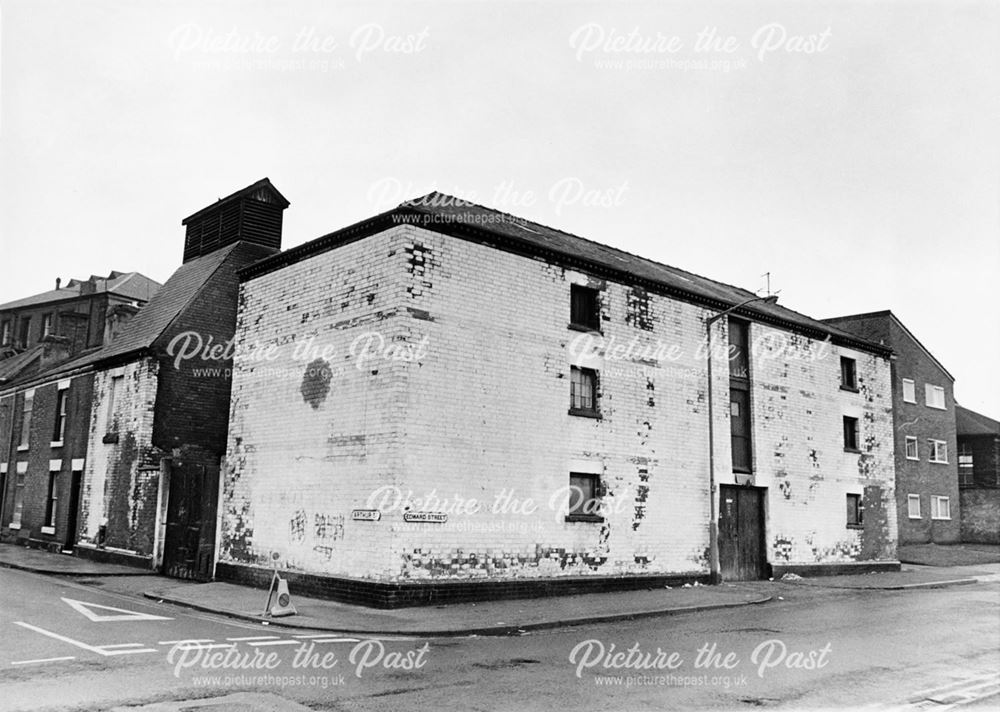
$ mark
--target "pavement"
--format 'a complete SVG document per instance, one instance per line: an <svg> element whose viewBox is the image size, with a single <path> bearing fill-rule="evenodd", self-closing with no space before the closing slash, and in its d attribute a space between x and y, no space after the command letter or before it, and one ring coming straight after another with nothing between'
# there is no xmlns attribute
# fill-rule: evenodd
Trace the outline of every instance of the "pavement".
<svg viewBox="0 0 1000 712"><path fill-rule="evenodd" d="M147 576L134 591L149 599L240 619L284 627L363 635L396 635L430 637L478 635L487 636L518 635L528 631L653 617L766 603L779 595L781 584L838 589L897 590L915 588L938 588L1000 579L1000 564L988 564L971 569L967 567L937 567L906 565L898 572L804 578L787 577L778 582L739 582L708 586L698 585L648 590L428 606L383 610L300 596L291 591L296 616L273 618L263 615L267 594L264 590L220 582L194 583L150 575L149 571L32 550L13 545L0 545L0 566L66 576Z"/></svg>
<svg viewBox="0 0 1000 712"><path fill-rule="evenodd" d="M916 564L932 566L943 566L972 565L992 563L1000 563L1000 545L990 544L965 543L944 545L934 544L907 545L898 547L898 557L901 562L908 564Z"/></svg>

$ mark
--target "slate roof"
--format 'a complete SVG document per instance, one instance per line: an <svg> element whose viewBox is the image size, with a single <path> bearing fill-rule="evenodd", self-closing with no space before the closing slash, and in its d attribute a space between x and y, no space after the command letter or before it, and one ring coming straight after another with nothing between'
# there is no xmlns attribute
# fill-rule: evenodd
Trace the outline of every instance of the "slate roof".
<svg viewBox="0 0 1000 712"><path fill-rule="evenodd" d="M127 298L147 302L161 285L153 280L137 272L122 273L114 271L107 277L90 276L95 283L95 293L113 293ZM0 311L5 311L82 297L82 285L89 280L72 279L59 289L51 290L0 305Z"/></svg>
<svg viewBox="0 0 1000 712"><path fill-rule="evenodd" d="M37 359L41 356L44 349L44 345L38 344L33 347L21 352L0 360L0 383L5 383L14 379L31 365Z"/></svg>
<svg viewBox="0 0 1000 712"><path fill-rule="evenodd" d="M480 242L500 249L543 255L588 270L616 275L623 282L652 286L672 296L723 310L757 296L752 292L661 263L569 233L447 195L435 192L402 204L395 209L275 255L241 271L244 280L269 272L352 241L401 224L414 224L426 229ZM891 349L778 304L757 302L740 309L740 313L819 338L829 337L838 343L885 355L891 354Z"/></svg>
<svg viewBox="0 0 1000 712"><path fill-rule="evenodd" d="M991 435L1000 437L1000 422L956 404L956 417L957 435L964 436Z"/></svg>

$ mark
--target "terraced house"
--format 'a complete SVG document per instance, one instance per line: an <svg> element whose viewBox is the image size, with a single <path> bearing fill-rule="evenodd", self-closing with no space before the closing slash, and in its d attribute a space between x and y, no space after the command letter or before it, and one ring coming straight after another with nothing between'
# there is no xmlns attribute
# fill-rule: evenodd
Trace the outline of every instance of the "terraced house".
<svg viewBox="0 0 1000 712"><path fill-rule="evenodd" d="M220 536L215 575L221 579L265 582L275 561L297 589L380 606L650 585L691 580L756 578L786 572L895 566L897 535L890 348L736 288L560 231L434 193L242 269L228 445L223 473Z"/></svg>

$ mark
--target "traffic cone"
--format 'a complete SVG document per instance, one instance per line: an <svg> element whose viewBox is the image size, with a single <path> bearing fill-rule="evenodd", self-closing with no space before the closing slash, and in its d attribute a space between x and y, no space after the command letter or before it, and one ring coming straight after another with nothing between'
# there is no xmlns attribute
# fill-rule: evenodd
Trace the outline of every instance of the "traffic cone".
<svg viewBox="0 0 1000 712"><path fill-rule="evenodd" d="M277 577L276 603L268 609L268 614L272 617L278 617L295 615L297 612L294 606L291 602L290 594L287 583L284 579Z"/></svg>

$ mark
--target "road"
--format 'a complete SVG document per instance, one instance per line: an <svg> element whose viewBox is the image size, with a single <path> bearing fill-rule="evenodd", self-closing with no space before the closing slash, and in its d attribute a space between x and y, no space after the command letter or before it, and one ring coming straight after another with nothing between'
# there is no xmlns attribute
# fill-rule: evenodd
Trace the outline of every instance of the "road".
<svg viewBox="0 0 1000 712"><path fill-rule="evenodd" d="M853 591L761 582L777 598L770 604L619 623L583 626L509 638L365 639L237 621L137 598L133 592L153 584L140 578L91 578L92 585L0 568L0 710L105 709L117 705L223 696L240 689L275 694L317 710L614 710L811 708L946 709L960 701L988 710L1000 697L1000 582L907 591Z"/></svg>

